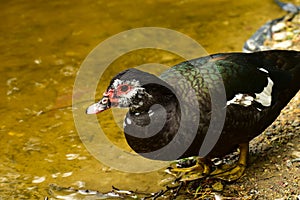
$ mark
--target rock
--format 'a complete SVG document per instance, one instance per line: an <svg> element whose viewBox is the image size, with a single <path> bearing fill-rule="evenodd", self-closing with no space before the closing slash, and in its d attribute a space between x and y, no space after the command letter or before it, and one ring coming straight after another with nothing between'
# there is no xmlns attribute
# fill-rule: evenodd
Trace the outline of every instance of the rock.
<svg viewBox="0 0 300 200"><path fill-rule="evenodd" d="M300 158L300 151L293 151L291 155L293 158Z"/></svg>
<svg viewBox="0 0 300 200"><path fill-rule="evenodd" d="M285 32L281 32L273 34L273 39L276 41L278 41L286 39L287 35L287 33Z"/></svg>
<svg viewBox="0 0 300 200"><path fill-rule="evenodd" d="M287 49L292 46L292 41L291 40L288 40L274 44L274 46L272 46L276 49Z"/></svg>
<svg viewBox="0 0 300 200"><path fill-rule="evenodd" d="M286 26L284 22L280 22L278 23L274 25L273 25L271 29L272 29L272 32L277 32L285 28Z"/></svg>

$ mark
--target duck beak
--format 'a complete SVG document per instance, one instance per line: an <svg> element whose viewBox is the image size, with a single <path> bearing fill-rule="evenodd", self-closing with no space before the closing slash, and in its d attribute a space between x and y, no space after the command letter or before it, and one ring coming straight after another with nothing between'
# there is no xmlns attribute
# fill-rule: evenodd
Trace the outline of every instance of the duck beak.
<svg viewBox="0 0 300 200"><path fill-rule="evenodd" d="M104 111L110 108L111 106L111 104L108 97L106 96L104 96L100 101L89 106L86 111L86 114L96 114Z"/></svg>

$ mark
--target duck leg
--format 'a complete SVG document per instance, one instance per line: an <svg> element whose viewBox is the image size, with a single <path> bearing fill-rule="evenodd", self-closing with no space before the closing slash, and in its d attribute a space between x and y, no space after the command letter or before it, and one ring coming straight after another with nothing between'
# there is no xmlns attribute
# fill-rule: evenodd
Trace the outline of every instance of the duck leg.
<svg viewBox="0 0 300 200"><path fill-rule="evenodd" d="M243 174L247 164L247 160L249 149L249 143L244 143L239 145L240 152L239 159L234 167L227 169L217 169L211 173L210 174L211 177L230 182L234 181L240 178Z"/></svg>

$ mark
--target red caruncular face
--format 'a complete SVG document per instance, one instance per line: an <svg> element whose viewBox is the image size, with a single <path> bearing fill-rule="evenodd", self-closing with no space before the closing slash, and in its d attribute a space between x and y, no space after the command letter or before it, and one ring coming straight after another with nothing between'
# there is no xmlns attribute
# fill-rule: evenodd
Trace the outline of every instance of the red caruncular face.
<svg viewBox="0 0 300 200"><path fill-rule="evenodd" d="M141 87L139 86L139 82L134 80L130 81L122 81L118 79L119 80L115 80L115 81L103 95L99 102L93 104L93 105L89 106L87 110L87 114L94 114L99 113L112 107L119 107L123 108L128 107L131 105L132 100L139 90L141 90Z"/></svg>
<svg viewBox="0 0 300 200"><path fill-rule="evenodd" d="M112 89L109 89L102 95L108 97L110 102L113 104L112 106L118 106L114 104L119 104L119 99L122 98L131 91L133 87L130 85L125 83L125 84L118 85L116 88Z"/></svg>

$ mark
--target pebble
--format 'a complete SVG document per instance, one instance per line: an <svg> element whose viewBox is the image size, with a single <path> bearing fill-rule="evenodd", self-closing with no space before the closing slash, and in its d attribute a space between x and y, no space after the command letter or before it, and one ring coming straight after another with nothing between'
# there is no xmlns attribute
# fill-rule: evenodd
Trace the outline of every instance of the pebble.
<svg viewBox="0 0 300 200"><path fill-rule="evenodd" d="M294 121L292 124L292 126L297 127L300 125L300 122L298 121Z"/></svg>
<svg viewBox="0 0 300 200"><path fill-rule="evenodd" d="M300 158L296 158L290 161L293 163L294 162L300 162Z"/></svg>
<svg viewBox="0 0 300 200"><path fill-rule="evenodd" d="M77 181L73 184L75 185L79 188L84 188L86 184L85 182L81 181Z"/></svg>
<svg viewBox="0 0 300 200"><path fill-rule="evenodd" d="M293 165L291 161L292 160L287 160L286 163L287 167L289 168L293 166Z"/></svg>
<svg viewBox="0 0 300 200"><path fill-rule="evenodd" d="M293 143L288 142L287 145L291 147L295 146L294 145Z"/></svg>
<svg viewBox="0 0 300 200"><path fill-rule="evenodd" d="M281 32L273 34L273 39L276 41L278 41L286 39L287 35L287 33L285 32Z"/></svg>
<svg viewBox="0 0 300 200"><path fill-rule="evenodd" d="M38 59L36 59L35 58L34 63L38 65L42 63L42 61L39 57Z"/></svg>
<svg viewBox="0 0 300 200"><path fill-rule="evenodd" d="M62 177L66 177L71 176L73 172L67 172L65 173L64 173L60 176Z"/></svg>
<svg viewBox="0 0 300 200"><path fill-rule="evenodd" d="M53 179L54 178L57 178L60 174L60 172L56 173L55 173L51 175Z"/></svg>
<svg viewBox="0 0 300 200"><path fill-rule="evenodd" d="M272 46L276 49L287 49L292 46L292 41L291 40L288 40L274 44L274 46Z"/></svg>
<svg viewBox="0 0 300 200"><path fill-rule="evenodd" d="M223 197L217 194L214 195L215 200L222 200L223 198Z"/></svg>
<svg viewBox="0 0 300 200"><path fill-rule="evenodd" d="M46 178L44 176L40 177L39 176L35 176L33 180L32 179L32 183L40 183L44 181L45 181Z"/></svg>
<svg viewBox="0 0 300 200"><path fill-rule="evenodd" d="M300 152L298 151L293 151L291 154L292 157L295 158L300 158Z"/></svg>
<svg viewBox="0 0 300 200"><path fill-rule="evenodd" d="M79 154L66 154L66 159L69 160L73 160L79 157Z"/></svg>
<svg viewBox="0 0 300 200"><path fill-rule="evenodd" d="M285 28L286 26L284 22L280 22L272 26L272 32L277 32Z"/></svg>
<svg viewBox="0 0 300 200"><path fill-rule="evenodd" d="M250 195L255 195L260 194L258 193L260 192L255 189L251 189L249 192Z"/></svg>

